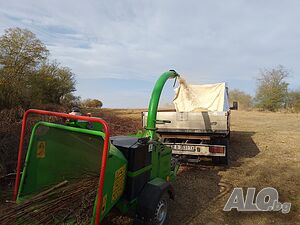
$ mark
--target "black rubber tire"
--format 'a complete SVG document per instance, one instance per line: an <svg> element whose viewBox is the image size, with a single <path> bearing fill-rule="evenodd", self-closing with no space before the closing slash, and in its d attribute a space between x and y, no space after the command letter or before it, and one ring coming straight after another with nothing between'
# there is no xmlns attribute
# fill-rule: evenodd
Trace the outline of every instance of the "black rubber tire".
<svg viewBox="0 0 300 225"><path fill-rule="evenodd" d="M168 217L168 210L170 197L168 192L163 193L156 205L156 207L154 210L155 213L150 217L146 218L140 215L139 217L136 217L133 224L136 225L164 225ZM165 208L165 214L163 217L163 219L160 218L161 214L162 204Z"/></svg>
<svg viewBox="0 0 300 225"><path fill-rule="evenodd" d="M152 225L163 225L167 219L168 215L168 213L169 201L170 197L168 193L164 193L161 197L156 207L156 210L154 215L152 219ZM159 209L161 206L162 204L165 208L165 215L162 222L160 219L160 215L161 216L159 212L160 211Z"/></svg>
<svg viewBox="0 0 300 225"><path fill-rule="evenodd" d="M227 147L226 148L225 157L212 157L212 162L217 165L228 165L229 146L229 137L225 137L227 138L218 139L213 142L213 144L219 145L223 145Z"/></svg>

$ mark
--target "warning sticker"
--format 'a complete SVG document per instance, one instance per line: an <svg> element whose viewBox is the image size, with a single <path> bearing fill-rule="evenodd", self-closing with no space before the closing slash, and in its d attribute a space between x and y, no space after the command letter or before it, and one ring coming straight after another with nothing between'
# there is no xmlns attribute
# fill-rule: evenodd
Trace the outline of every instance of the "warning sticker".
<svg viewBox="0 0 300 225"><path fill-rule="evenodd" d="M112 201L115 201L122 195L124 188L125 181L126 165L125 165L121 167L115 172L115 177L114 182L112 196Z"/></svg>
<svg viewBox="0 0 300 225"><path fill-rule="evenodd" d="M37 158L45 158L46 146L46 142L44 141L38 141L37 148Z"/></svg>

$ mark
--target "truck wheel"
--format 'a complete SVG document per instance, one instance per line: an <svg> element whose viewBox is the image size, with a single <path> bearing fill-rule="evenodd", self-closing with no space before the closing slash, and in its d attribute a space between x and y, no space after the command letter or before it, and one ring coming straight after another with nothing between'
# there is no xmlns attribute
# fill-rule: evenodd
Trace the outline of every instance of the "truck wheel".
<svg viewBox="0 0 300 225"><path fill-rule="evenodd" d="M226 165L228 165L228 159L227 155L224 157L218 157L219 159L219 164Z"/></svg>
<svg viewBox="0 0 300 225"><path fill-rule="evenodd" d="M171 171L174 171L178 163L178 159L174 157L172 157L171 160Z"/></svg>
<svg viewBox="0 0 300 225"><path fill-rule="evenodd" d="M220 140L216 140L214 143L214 144L223 145L227 148L226 149L225 156L223 157L212 157L212 161L215 165L216 164L228 165L228 159L229 143L229 138L227 137L225 138L224 138Z"/></svg>

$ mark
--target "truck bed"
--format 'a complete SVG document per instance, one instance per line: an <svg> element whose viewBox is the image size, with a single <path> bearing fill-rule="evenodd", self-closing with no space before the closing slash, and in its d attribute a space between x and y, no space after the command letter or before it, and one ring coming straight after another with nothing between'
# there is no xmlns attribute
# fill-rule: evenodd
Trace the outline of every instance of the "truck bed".
<svg viewBox="0 0 300 225"><path fill-rule="evenodd" d="M227 135L229 132L229 112L175 112L173 111L167 112L157 112L157 132L162 133L179 133L188 134L186 133L195 134L203 134L201 135L218 134ZM143 112L143 126L146 127L147 116L148 112Z"/></svg>

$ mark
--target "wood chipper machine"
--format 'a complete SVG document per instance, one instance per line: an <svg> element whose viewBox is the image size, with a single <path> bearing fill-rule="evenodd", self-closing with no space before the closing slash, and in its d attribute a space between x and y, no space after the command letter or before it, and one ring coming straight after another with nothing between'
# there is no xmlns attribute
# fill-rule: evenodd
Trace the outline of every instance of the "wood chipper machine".
<svg viewBox="0 0 300 225"><path fill-rule="evenodd" d="M155 84L149 104L147 125L144 130L133 135L110 137L108 124L100 118L31 109L26 111L23 118L18 157L17 172L14 193L14 198L23 214L29 215L33 222L23 222L21 218L15 217L14 224L78 224L72 215L72 210L67 210L62 217L56 218L59 209L69 199L65 197L66 193L60 186L70 185L81 177L96 174L97 179L92 209L88 224L99 224L113 208L118 208L122 213L133 212L134 218L134 224L156 224L163 225L166 219L169 199L174 199L174 192L171 182L175 177L179 166L173 162L171 148L164 145L159 141L156 132L156 117L160 96L164 85L167 80L179 76L175 71L171 70L162 74ZM31 114L37 114L64 118L65 122L61 124L40 121L35 124L32 130L24 165L22 169L22 159L27 117ZM74 196L81 190L87 188L87 182L83 182L80 187L75 188L70 196ZM51 192L55 191L61 201L54 200ZM44 215L50 217L51 221L40 219ZM30 201L35 202L39 207L30 206ZM53 206L48 210L46 203ZM8 221L3 216L2 222ZM43 195L48 197L43 200ZM40 201L46 201L45 205Z"/></svg>

